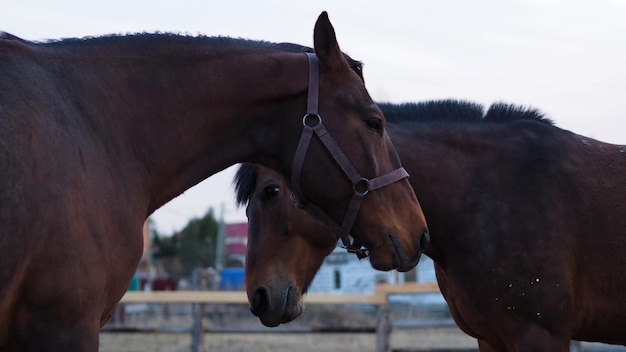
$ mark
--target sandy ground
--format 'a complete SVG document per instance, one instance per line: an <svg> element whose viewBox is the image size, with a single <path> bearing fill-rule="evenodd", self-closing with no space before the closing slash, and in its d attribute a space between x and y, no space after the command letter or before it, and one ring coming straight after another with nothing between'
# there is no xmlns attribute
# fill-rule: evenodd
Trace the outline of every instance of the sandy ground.
<svg viewBox="0 0 626 352"><path fill-rule="evenodd" d="M376 338L374 333L284 333L208 333L204 335L203 352L321 352L329 351L340 352L349 352L354 351L363 352L376 351ZM458 350L469 351L477 351L476 340L466 335L454 327L434 328L396 329L391 336L391 348L395 351L453 351ZM190 333L106 333L102 332L100 336L100 352L189 352L191 344ZM626 352L626 347L591 343L583 343L580 352Z"/></svg>
<svg viewBox="0 0 626 352"><path fill-rule="evenodd" d="M339 352L357 351L361 352L376 351L376 338L374 333L250 333L246 334L236 333L206 333L204 337L204 351L218 352L242 352L246 351L265 352L285 352L289 351L308 352L334 351ZM134 333L101 333L100 352L138 352L142 351L159 352L190 352L191 338L189 334L158 333L154 334ZM456 328L422 328L418 329L398 329L391 334L391 345L393 349L404 348L418 348L422 349L437 348L476 348L476 340L462 333Z"/></svg>

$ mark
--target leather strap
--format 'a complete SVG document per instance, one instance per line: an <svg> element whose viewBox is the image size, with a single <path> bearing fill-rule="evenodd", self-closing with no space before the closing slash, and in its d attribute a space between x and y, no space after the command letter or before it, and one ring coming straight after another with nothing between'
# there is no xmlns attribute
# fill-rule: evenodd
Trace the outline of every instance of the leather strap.
<svg viewBox="0 0 626 352"><path fill-rule="evenodd" d="M300 188L300 177L307 151L314 134L316 135L350 181L353 187L354 192L339 230L337 237L340 246L362 258L367 257L367 249L361 247L350 235L353 226L364 198L369 191L378 189L398 181L409 176L405 169L401 167L387 174L369 180L360 176L358 172L325 127L318 111L319 87L319 63L317 57L314 53L305 53L307 57L309 66L309 78L307 104L307 113L302 119L303 129L294 157L291 176L296 206L303 208L309 207Z"/></svg>

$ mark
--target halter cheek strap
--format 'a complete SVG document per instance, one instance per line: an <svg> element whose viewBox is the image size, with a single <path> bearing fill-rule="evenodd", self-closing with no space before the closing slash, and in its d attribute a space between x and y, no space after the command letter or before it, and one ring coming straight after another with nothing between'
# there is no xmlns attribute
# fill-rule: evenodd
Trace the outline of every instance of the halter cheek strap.
<svg viewBox="0 0 626 352"><path fill-rule="evenodd" d="M389 173L370 180L362 177L350 162L339 146L322 123L322 118L318 112L319 86L319 63L317 57L314 53L306 53L309 65L309 80L307 106L307 112L302 119L303 129L294 157L292 169L292 185L296 197L299 201L295 203L300 207L307 207L305 199L300 187L300 178L304 161L309 145L314 134L316 135L347 177L352 184L354 192L339 230L337 237L340 246L362 258L367 257L367 249L357 245L351 239L350 232L353 226L364 197L369 191L378 189L403 179L409 176L405 169L401 167Z"/></svg>

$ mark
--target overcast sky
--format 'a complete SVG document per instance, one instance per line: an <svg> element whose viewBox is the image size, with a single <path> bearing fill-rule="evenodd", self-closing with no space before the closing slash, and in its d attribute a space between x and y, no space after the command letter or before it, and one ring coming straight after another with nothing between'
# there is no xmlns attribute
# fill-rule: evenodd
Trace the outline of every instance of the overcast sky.
<svg viewBox="0 0 626 352"><path fill-rule="evenodd" d="M291 42L312 46L312 33L314 22L321 11L328 10L342 50L365 63L364 72L367 86L374 100L398 102L448 98L466 99L488 105L493 102L506 102L539 108L562 128L610 143L626 144L626 0L568 1L563 0L477 1L323 1L304 2L290 1L215 1L113 0L93 2L82 0L3 0L0 9L0 30L31 40L39 40L127 33L160 31L194 35L221 35L279 42ZM181 230L190 218L201 216L212 206L219 217L223 203L226 210L224 217L227 222L245 221L245 213L234 206L231 179L235 170L231 167L193 188L160 209L152 217L161 233Z"/></svg>

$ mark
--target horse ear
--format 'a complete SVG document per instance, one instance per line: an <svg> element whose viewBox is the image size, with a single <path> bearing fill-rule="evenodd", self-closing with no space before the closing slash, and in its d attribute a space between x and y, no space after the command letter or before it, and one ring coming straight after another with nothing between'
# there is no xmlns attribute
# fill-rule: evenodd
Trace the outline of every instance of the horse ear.
<svg viewBox="0 0 626 352"><path fill-rule="evenodd" d="M320 61L325 65L332 70L336 70L348 67L348 64L345 60L337 42L334 29L329 19L326 10L319 15L314 28L314 45L315 51Z"/></svg>

